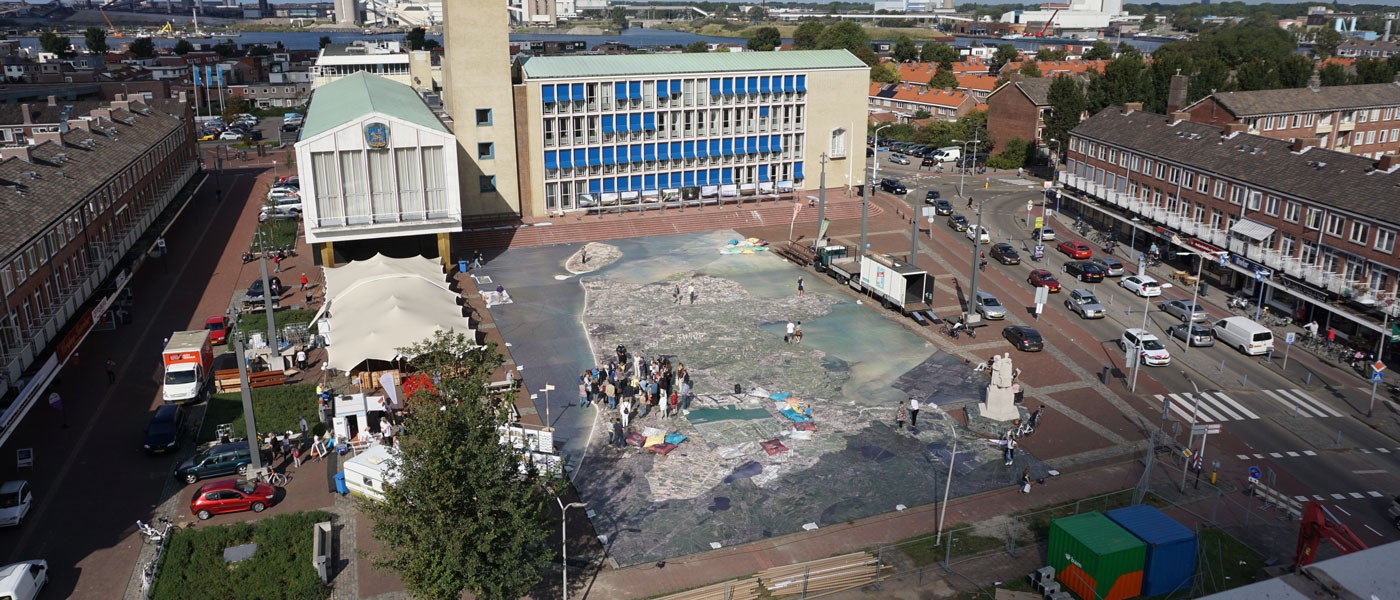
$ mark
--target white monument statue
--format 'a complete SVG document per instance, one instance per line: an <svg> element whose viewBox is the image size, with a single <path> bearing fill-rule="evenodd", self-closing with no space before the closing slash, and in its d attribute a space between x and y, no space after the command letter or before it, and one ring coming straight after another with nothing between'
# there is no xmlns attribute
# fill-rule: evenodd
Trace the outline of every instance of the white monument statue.
<svg viewBox="0 0 1400 600"><path fill-rule="evenodd" d="M991 381L987 387L985 400L979 405L981 417L999 421L1011 421L1019 418L1020 414L1015 404L1015 396L1012 388L1013 384L1013 367L1010 353L994 357L990 363Z"/></svg>

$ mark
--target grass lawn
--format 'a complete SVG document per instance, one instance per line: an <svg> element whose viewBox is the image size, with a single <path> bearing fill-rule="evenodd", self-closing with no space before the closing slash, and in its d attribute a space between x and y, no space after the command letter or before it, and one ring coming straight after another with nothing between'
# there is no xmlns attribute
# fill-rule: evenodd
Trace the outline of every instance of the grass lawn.
<svg viewBox="0 0 1400 600"><path fill-rule="evenodd" d="M947 546L951 546L951 557L955 559L1005 547L1005 540L995 537L971 534L972 527L964 524L956 524L944 532L941 545L935 546L935 536L925 536L897 542L896 546L918 567L928 566L939 562L948 557L950 551Z"/></svg>
<svg viewBox="0 0 1400 600"><path fill-rule="evenodd" d="M270 219L257 225L252 239L249 245L251 251L257 252L267 249L283 248L295 245L297 237L299 221L288 219ZM271 275L272 267L269 263L269 271Z"/></svg>
<svg viewBox="0 0 1400 600"><path fill-rule="evenodd" d="M251 391L258 431L267 432L299 431L299 419L305 417L314 434L323 433L323 425L317 422L317 403L315 397L315 386L311 384L297 384L278 387L258 388ZM221 393L210 396L202 426L196 440L201 443L216 439L216 429L219 424L232 423L234 436L242 437L246 429L240 393Z"/></svg>
<svg viewBox="0 0 1400 600"><path fill-rule="evenodd" d="M280 332L286 325L297 323L309 324L317 311L301 309L288 309L275 312L275 321ZM246 333L256 333L260 332L266 334L267 324L265 311L259 310L242 314L239 318L238 327ZM284 280L284 286L299 286L298 282L289 278Z"/></svg>
<svg viewBox="0 0 1400 600"><path fill-rule="evenodd" d="M1257 573L1264 567L1263 557L1236 538L1218 528L1203 528L1198 533L1200 575L1204 594L1214 594L1253 582Z"/></svg>
<svg viewBox="0 0 1400 600"><path fill-rule="evenodd" d="M183 600L191 598L245 598L307 600L326 598L328 589L318 577L312 565L312 528L315 523L331 520L331 514L321 511L309 511L271 517L252 524L243 523L178 530L172 538L154 582L151 598L158 600ZM258 545L252 558L232 565L224 563L223 552L226 548L252 542Z"/></svg>

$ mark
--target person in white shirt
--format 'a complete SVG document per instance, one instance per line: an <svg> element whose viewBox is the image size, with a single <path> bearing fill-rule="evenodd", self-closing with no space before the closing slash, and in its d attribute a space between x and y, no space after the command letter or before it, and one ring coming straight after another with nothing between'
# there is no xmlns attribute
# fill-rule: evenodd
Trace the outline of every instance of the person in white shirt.
<svg viewBox="0 0 1400 600"><path fill-rule="evenodd" d="M908 406L910 415L910 428L917 428L917 420L920 408L920 403L912 394L909 398Z"/></svg>

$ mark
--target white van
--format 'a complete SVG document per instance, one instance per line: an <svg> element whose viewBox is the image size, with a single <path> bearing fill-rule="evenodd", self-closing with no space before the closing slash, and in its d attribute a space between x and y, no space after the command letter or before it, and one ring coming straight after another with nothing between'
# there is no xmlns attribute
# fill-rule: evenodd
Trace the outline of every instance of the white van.
<svg viewBox="0 0 1400 600"><path fill-rule="evenodd" d="M18 600L32 600L37 597L39 593L47 582L47 563L43 560L32 560L12 564L0 567L0 598Z"/></svg>
<svg viewBox="0 0 1400 600"><path fill-rule="evenodd" d="M962 155L961 148L956 146L952 146L939 149L938 159L943 162L957 161Z"/></svg>
<svg viewBox="0 0 1400 600"><path fill-rule="evenodd" d="M1236 316L1223 319L1215 323L1212 328L1217 341L1234 348L1246 355L1261 355L1273 350L1274 338L1271 330L1245 317Z"/></svg>

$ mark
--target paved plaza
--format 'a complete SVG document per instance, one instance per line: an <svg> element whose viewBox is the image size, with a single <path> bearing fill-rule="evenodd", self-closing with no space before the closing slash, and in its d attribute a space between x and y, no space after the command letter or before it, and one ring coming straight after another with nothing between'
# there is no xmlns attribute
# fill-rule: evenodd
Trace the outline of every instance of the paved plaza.
<svg viewBox="0 0 1400 600"><path fill-rule="evenodd" d="M766 250L746 249L738 233L721 232L616 241L590 250L595 257L621 255L600 269L577 274L580 245L511 250L487 267L495 281L509 290L515 302L493 309L501 330L533 388L553 383L549 412L571 466L573 481L592 511L595 529L606 538L609 554L621 564L636 564L709 550L930 503L942 496L954 423L939 406L955 411L979 397L986 379L904 327L903 320L855 299L828 279L807 273ZM688 438L668 454L608 448L606 424L617 412L577 406L578 371L612 359L619 344L635 354L667 357L690 370L697 397L686 416L632 418L630 429L645 435L681 434ZM980 492L1014 482L1023 466L1041 467L1023 452L1012 467L1004 466L999 448L960 429L953 496ZM896 431L894 417L900 401L912 395L924 402L917 430ZM803 432L779 410L803 404L810 406L815 430ZM803 342L790 345L783 340L787 321L802 321ZM762 443L774 441L785 448L771 454ZM797 277L804 276L805 294L797 294ZM536 398L544 415L544 394Z"/></svg>

